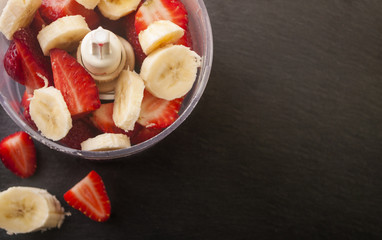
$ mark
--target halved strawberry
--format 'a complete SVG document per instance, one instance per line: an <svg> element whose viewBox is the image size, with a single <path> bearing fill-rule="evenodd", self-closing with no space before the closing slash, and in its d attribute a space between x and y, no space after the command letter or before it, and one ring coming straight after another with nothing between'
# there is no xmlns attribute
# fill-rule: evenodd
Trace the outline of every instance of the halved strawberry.
<svg viewBox="0 0 382 240"><path fill-rule="evenodd" d="M10 44L9 48L4 58L4 67L9 76L21 84L25 85L30 92L38 88L45 86L45 84L52 85L53 79L51 69L48 58L44 56L36 37L36 33L29 28L22 28L14 33L13 40Z"/></svg>
<svg viewBox="0 0 382 240"><path fill-rule="evenodd" d="M178 98L170 101L158 98L154 96L149 92L145 90L144 95L141 106L140 117L139 115L138 123L147 128L159 129L167 127L173 123L178 117L178 112L182 104L183 98Z"/></svg>
<svg viewBox="0 0 382 240"><path fill-rule="evenodd" d="M86 114L99 108L101 104L100 102L98 90L94 80L88 72L77 62L75 58L65 51L60 49L54 49L50 51L55 87L60 90L72 116L77 118Z"/></svg>
<svg viewBox="0 0 382 240"><path fill-rule="evenodd" d="M24 108L23 112L23 116L24 116L26 120L33 129L37 129L37 127L32 119L29 111L29 107L31 99L33 96L33 94L28 92L28 90L27 89L24 93L24 94L20 103L23 108Z"/></svg>
<svg viewBox="0 0 382 240"><path fill-rule="evenodd" d="M141 126L137 133L133 135L130 139L132 145L135 145L143 142L159 134L163 129L149 129Z"/></svg>
<svg viewBox="0 0 382 240"><path fill-rule="evenodd" d="M95 127L104 133L121 133L126 135L130 137L135 134L136 130L136 128L130 131L126 132L122 129L116 126L112 117L114 104L113 102L109 103L105 103L101 104L101 107L93 112L90 117L90 120ZM137 124L136 123L135 128Z"/></svg>
<svg viewBox="0 0 382 240"><path fill-rule="evenodd" d="M62 139L59 141L69 147L76 149L81 149L81 143L89 138L92 138L102 133L97 129L95 128L88 119L89 118L86 117L82 118L73 120L73 125L72 127L66 136Z"/></svg>
<svg viewBox="0 0 382 240"><path fill-rule="evenodd" d="M160 20L167 20L171 21L179 26L184 29L187 29L188 23L188 17L187 12L183 3L178 0L146 0L139 8L135 16L135 28L138 35L141 31L146 29L149 25L155 21Z"/></svg>
<svg viewBox="0 0 382 240"><path fill-rule="evenodd" d="M122 133L126 132L122 129L117 127L114 122L112 117L114 104L112 101L111 103L107 103L101 104L100 108L94 111L91 116L90 119L91 121L94 125L96 127L100 130L105 133Z"/></svg>
<svg viewBox="0 0 382 240"><path fill-rule="evenodd" d="M139 71L142 63L146 56L142 49L142 48L139 42L138 35L136 32L135 25L134 27L135 20L135 16L136 12L132 12L134 13L131 13L125 17L126 27L126 37L128 41L132 46L134 50L135 58L135 69L138 73Z"/></svg>
<svg viewBox="0 0 382 240"><path fill-rule="evenodd" d="M15 41L11 41L7 51L5 54L4 59L4 67L8 75L14 80L23 85L25 84L25 77L23 72L22 67L21 57L17 49Z"/></svg>
<svg viewBox="0 0 382 240"><path fill-rule="evenodd" d="M29 109L30 102L32 97L33 97L33 93L29 93L28 91L25 91L22 98L21 103L21 104L24 108L25 109Z"/></svg>
<svg viewBox="0 0 382 240"><path fill-rule="evenodd" d="M99 16L95 11L90 9L86 9L83 5L79 4L76 0L43 0L39 10L42 17L48 24L62 17L70 15L82 15L85 19L90 29L94 29L98 27L100 22Z"/></svg>
<svg viewBox="0 0 382 240"><path fill-rule="evenodd" d="M38 35L38 33L41 29L47 25L45 21L42 17L39 11L36 11L34 18L30 26L32 30L34 30Z"/></svg>
<svg viewBox="0 0 382 240"><path fill-rule="evenodd" d="M191 48L192 43L188 28L188 14L184 5L180 0L146 0L139 8L135 16L135 28L137 34L146 29L149 25L155 21L160 20L168 20L176 24L185 30L185 35L175 44L181 44Z"/></svg>
<svg viewBox="0 0 382 240"><path fill-rule="evenodd" d="M91 219L95 221L103 222L109 219L111 211L111 207L108 195L107 195L105 187L101 177L93 170L83 179L74 186L68 191L64 194L64 198L67 203L74 208L80 211Z"/></svg>
<svg viewBox="0 0 382 240"><path fill-rule="evenodd" d="M31 138L27 133L21 131L10 135L2 140L0 143L0 157L4 165L15 174L23 178L29 177L33 175L36 169L36 152L34 144Z"/></svg>

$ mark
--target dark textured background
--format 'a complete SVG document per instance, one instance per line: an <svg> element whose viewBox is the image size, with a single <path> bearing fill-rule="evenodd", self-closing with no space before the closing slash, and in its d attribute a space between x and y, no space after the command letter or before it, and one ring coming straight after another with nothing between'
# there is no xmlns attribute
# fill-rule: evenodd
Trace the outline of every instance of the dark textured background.
<svg viewBox="0 0 382 240"><path fill-rule="evenodd" d="M195 110L180 128L159 144L138 156L110 162L97 162L73 158L53 151L36 142L38 154L38 170L31 179L21 180L0 165L0 188L4 189L18 184L46 188L55 195L73 215L64 222L62 229L17 236L11 239L148 239L152 240L191 239L382 239L382 233L382 123L382 2L378 0L334 0L330 1L312 0L206 0L214 34L214 60L211 76L204 95ZM94 168L103 178L112 203L112 215L107 223L96 223L69 207L63 200L62 194ZM0 136L4 137L18 129L1 109L0 124ZM1 230L0 239L7 239L7 235Z"/></svg>

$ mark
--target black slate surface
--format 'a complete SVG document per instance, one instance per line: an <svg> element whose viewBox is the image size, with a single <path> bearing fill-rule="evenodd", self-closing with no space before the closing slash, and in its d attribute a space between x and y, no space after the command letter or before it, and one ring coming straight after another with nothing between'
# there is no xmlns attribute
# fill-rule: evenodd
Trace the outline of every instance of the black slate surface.
<svg viewBox="0 0 382 240"><path fill-rule="evenodd" d="M64 223L61 229L10 237L0 230L0 239L263 239L381 239L382 235L382 149L382 2L378 0L335 0L331 1L283 0L206 0L214 34L214 62L209 83L203 96L195 110L180 128L159 144L137 156L110 162L99 162L77 159L55 152L36 142L38 154L38 168L34 177L22 180L0 165L0 188L23 185L46 188L57 197L72 214ZM103 178L112 203L112 215L107 223L96 223L65 204L62 194L94 168ZM0 136L4 137L18 129L1 109L0 122Z"/></svg>

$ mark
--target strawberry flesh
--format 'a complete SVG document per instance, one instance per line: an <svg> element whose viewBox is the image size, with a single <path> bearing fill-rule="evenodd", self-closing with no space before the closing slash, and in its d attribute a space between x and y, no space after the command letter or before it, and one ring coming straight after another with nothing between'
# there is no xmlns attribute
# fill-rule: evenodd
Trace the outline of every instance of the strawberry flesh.
<svg viewBox="0 0 382 240"><path fill-rule="evenodd" d="M67 203L74 208L80 211L94 221L103 222L109 219L111 211L111 207L108 195L107 195L104 183L103 183L102 179L95 171L91 171L88 175L74 186L68 191L64 194L64 198Z"/></svg>
<svg viewBox="0 0 382 240"><path fill-rule="evenodd" d="M178 0L146 0L138 10L135 17L135 26L137 34L146 29L149 25L155 21L162 20L167 20L171 21L179 26L184 29L187 29L188 21L188 17L187 12L184 5Z"/></svg>
<svg viewBox="0 0 382 240"><path fill-rule="evenodd" d="M29 110L30 102L33 95L34 94L30 93L26 90L24 93L24 94L20 103L23 108L24 108L23 113L23 115L25 119L33 129L37 130L37 127L31 117Z"/></svg>
<svg viewBox="0 0 382 240"><path fill-rule="evenodd" d="M126 132L122 129L117 127L114 122L112 117L114 104L113 102L109 102L111 103L107 103L101 104L100 108L94 111L91 116L90 119L96 128L105 133L122 133Z"/></svg>
<svg viewBox="0 0 382 240"><path fill-rule="evenodd" d="M26 178L31 176L35 173L36 167L36 152L34 144L31 138L27 133L21 131L10 135L2 140L0 143L0 157L4 165L11 171L22 178Z"/></svg>
<svg viewBox="0 0 382 240"><path fill-rule="evenodd" d="M126 37L128 41L131 45L133 47L135 56L135 69L138 73L140 70L140 68L143 61L146 57L146 55L143 51L141 46L139 42L138 35L136 32L135 25L134 27L135 20L135 16L136 12L132 12L134 13L131 13L125 17L126 25Z"/></svg>
<svg viewBox="0 0 382 240"><path fill-rule="evenodd" d="M77 62L75 58L65 51L60 49L54 49L50 51L55 87L60 90L71 114L73 118L78 118L99 108L101 104L100 102L98 90L94 80L88 72Z"/></svg>
<svg viewBox="0 0 382 240"><path fill-rule="evenodd" d="M8 75L14 80L23 85L25 85L25 77L23 73L22 66L22 60L20 55L17 49L15 41L11 41L8 49L4 57L4 67Z"/></svg>
<svg viewBox="0 0 382 240"><path fill-rule="evenodd" d="M182 103L183 98L178 98L170 101L158 98L154 96L149 92L145 89L144 95L141 106L140 117L139 115L138 123L147 128L160 129L167 127L173 123L178 117L178 113Z"/></svg>
<svg viewBox="0 0 382 240"><path fill-rule="evenodd" d="M52 85L53 79L51 69L48 58L44 56L37 40L36 33L29 28L22 28L14 33L13 40L10 45L4 58L4 66L10 77L21 84L26 86L31 93L35 89L40 88L46 85Z"/></svg>
<svg viewBox="0 0 382 240"><path fill-rule="evenodd" d="M42 17L39 11L36 11L34 18L30 26L32 30L34 30L37 35L39 31L43 29L42 28L46 26L47 25L43 18Z"/></svg>
<svg viewBox="0 0 382 240"><path fill-rule="evenodd" d="M79 4L76 0L43 0L39 10L42 17L48 24L62 17L72 15L82 15L85 19L90 29L94 29L98 27L100 22L99 16L95 11L90 9L86 9L83 5Z"/></svg>

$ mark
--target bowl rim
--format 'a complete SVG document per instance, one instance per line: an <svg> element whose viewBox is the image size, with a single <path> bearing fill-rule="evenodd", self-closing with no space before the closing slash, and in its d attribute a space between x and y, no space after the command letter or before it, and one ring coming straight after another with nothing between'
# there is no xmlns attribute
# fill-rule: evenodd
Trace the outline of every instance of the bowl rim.
<svg viewBox="0 0 382 240"><path fill-rule="evenodd" d="M195 0L198 4L199 9L195 12L201 16L204 23L203 27L206 34L202 36L206 44L203 45L205 55L202 56L202 63L197 77L199 80L197 86L194 84L193 88L196 87L196 92L182 113L175 122L157 135L146 141L128 148L110 151L94 152L96 151L86 151L70 148L59 144L42 136L39 132L31 128L30 126L20 119L19 114L17 114L6 100L7 99L0 91L0 104L13 121L21 128L21 131L27 132L31 137L45 145L51 149L73 156L93 160L101 160L116 159L131 156L143 151L153 146L165 138L185 121L185 120L191 113L196 106L202 95L207 85L211 70L213 58L213 38L211 24L207 10L203 0ZM20 100L22 96L18 96Z"/></svg>

